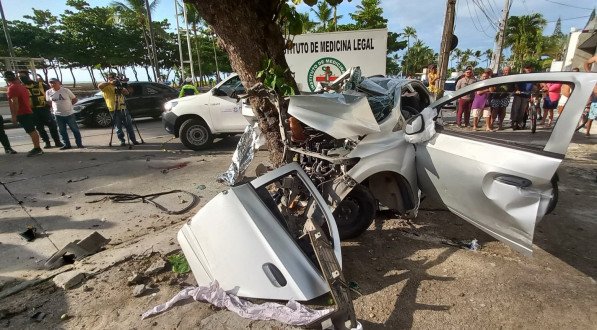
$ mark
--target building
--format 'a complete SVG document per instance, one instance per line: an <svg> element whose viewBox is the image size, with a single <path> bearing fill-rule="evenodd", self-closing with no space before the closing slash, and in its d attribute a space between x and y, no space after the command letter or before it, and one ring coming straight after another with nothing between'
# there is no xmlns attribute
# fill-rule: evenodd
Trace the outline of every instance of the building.
<svg viewBox="0 0 597 330"><path fill-rule="evenodd" d="M597 54L597 18L595 14L595 10L594 9L587 23L582 30L572 28L568 38L567 48L564 51L563 61L552 61L551 70L549 71L569 71L574 68L578 68L583 72L583 65L586 60Z"/></svg>

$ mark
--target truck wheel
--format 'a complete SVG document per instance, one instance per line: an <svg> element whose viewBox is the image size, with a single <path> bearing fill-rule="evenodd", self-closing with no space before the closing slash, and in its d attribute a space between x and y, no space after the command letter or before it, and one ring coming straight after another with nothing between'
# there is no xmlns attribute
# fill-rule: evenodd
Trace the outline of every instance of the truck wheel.
<svg viewBox="0 0 597 330"><path fill-rule="evenodd" d="M362 185L356 185L353 189L340 203L333 213L339 232L340 238L341 240L353 238L358 236L367 229L374 219L376 211L376 203L371 193Z"/></svg>
<svg viewBox="0 0 597 330"><path fill-rule="evenodd" d="M206 123L202 120L197 118L192 118L194 119L189 119L184 122L183 123L180 128L179 135L182 143L188 148L195 151L202 150L210 146L214 138L209 128Z"/></svg>
<svg viewBox="0 0 597 330"><path fill-rule="evenodd" d="M97 110L93 115L93 122L95 126L104 128L106 127L110 127L112 123L112 118L110 114L107 110Z"/></svg>

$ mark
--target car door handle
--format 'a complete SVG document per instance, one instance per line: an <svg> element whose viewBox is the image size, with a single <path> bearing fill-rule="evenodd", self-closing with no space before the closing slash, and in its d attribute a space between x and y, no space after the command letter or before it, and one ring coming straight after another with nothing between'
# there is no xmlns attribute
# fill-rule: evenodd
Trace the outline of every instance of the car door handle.
<svg viewBox="0 0 597 330"><path fill-rule="evenodd" d="M495 177L494 180L508 185L516 186L522 188L526 188L532 185L532 182L529 180L521 177L510 175L502 174Z"/></svg>

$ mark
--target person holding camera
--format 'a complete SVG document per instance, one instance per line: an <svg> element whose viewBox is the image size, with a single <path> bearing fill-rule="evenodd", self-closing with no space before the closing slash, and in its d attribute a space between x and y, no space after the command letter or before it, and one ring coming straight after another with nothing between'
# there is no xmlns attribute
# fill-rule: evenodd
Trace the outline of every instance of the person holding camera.
<svg viewBox="0 0 597 330"><path fill-rule="evenodd" d="M131 142L135 145L139 144L136 139L132 124L132 119L126 108L125 96L129 94L126 84L119 80L114 72L108 74L108 81L100 83L98 87L101 91L107 106L112 116L113 124L116 128L116 134L121 143L120 146L125 146L125 136L122 127L124 126Z"/></svg>

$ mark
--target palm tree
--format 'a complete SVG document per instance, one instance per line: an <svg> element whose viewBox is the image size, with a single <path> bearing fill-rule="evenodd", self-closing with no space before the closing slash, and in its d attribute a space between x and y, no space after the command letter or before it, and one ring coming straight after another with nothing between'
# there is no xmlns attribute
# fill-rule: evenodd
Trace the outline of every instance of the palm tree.
<svg viewBox="0 0 597 330"><path fill-rule="evenodd" d="M187 22L191 24L191 30L193 31L195 48L198 63L199 75L199 85L202 86L203 78L201 62L200 50L199 39L197 32L199 27L204 25L204 21L200 16L195 6L190 4L186 3L184 5L186 10L187 18Z"/></svg>
<svg viewBox="0 0 597 330"><path fill-rule="evenodd" d="M412 46L407 52L402 64L405 68L406 72L411 74L419 72L426 67L435 60L435 55L432 49L426 45L420 40L416 40Z"/></svg>
<svg viewBox="0 0 597 330"><path fill-rule="evenodd" d="M303 28L302 33L312 32L316 26L317 24L314 22L310 20L309 13L307 12L305 13L298 13L299 17L303 24L302 23Z"/></svg>
<svg viewBox="0 0 597 330"><path fill-rule="evenodd" d="M362 0L360 5L356 6L356 11L350 14L351 18L355 21L358 27L364 29L370 29L383 28L387 27L387 20L383 16L383 10L380 5L380 0Z"/></svg>
<svg viewBox="0 0 597 330"><path fill-rule="evenodd" d="M505 33L505 44L507 47L511 47L515 65L520 69L523 65L523 62L536 55L537 47L541 41L542 31L546 24L546 21L540 13L534 13L533 14L520 16L512 16L508 19L507 26Z"/></svg>
<svg viewBox="0 0 597 330"><path fill-rule="evenodd" d="M333 18L332 17L332 11L330 7L326 1L320 1L317 5L317 10L311 8L311 10L315 15L317 20L316 22L318 26L318 27L322 28L323 31L327 31L328 27L328 25Z"/></svg>
<svg viewBox="0 0 597 330"><path fill-rule="evenodd" d="M109 5L116 10L115 11L116 17L113 18L118 21L123 13L128 13L135 19L136 23L141 27L144 40L148 54L149 61L154 67L157 67L157 63L153 63L152 49L150 45L149 23L146 13L145 0L125 0L123 1L114 1ZM153 0L149 6L150 11L154 11L159 3L159 0ZM154 75L154 80L158 80L157 71Z"/></svg>
<svg viewBox="0 0 597 330"><path fill-rule="evenodd" d="M493 50L491 49L487 49L483 52L483 56L485 57L486 65L484 66L489 67L489 64L493 55Z"/></svg>
<svg viewBox="0 0 597 330"><path fill-rule="evenodd" d="M402 36L407 38L407 51L404 59L405 63L405 65L404 65L408 70L409 66L410 42L410 38L417 40L417 36L416 31L413 27L409 26L405 27L402 33ZM407 70L407 76L409 72Z"/></svg>

